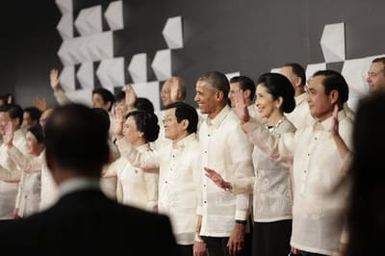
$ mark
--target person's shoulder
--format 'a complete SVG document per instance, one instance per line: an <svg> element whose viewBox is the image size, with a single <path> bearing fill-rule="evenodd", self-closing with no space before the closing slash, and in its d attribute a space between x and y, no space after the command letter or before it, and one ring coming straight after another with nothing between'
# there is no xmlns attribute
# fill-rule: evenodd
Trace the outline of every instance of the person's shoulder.
<svg viewBox="0 0 385 256"><path fill-rule="evenodd" d="M352 117L345 114L344 114L340 116L339 117L339 125L340 133L349 132L351 132L353 128L354 122L354 121Z"/></svg>
<svg viewBox="0 0 385 256"><path fill-rule="evenodd" d="M138 222L142 222L142 221L147 223L154 222L168 222L168 216L156 213L155 213L141 209L116 203L122 210L124 214L124 212L128 215L134 220L137 220Z"/></svg>
<svg viewBox="0 0 385 256"><path fill-rule="evenodd" d="M295 126L289 119L285 118L282 123L282 132L294 132L296 131L296 127Z"/></svg>
<svg viewBox="0 0 385 256"><path fill-rule="evenodd" d="M125 230L129 229L134 231L135 235L131 238L136 241L152 241L153 245L158 248L162 248L160 250L165 252L170 249L174 250L175 243L175 239L173 235L171 223L169 217L165 215L151 212L143 210L128 206L122 206L127 212L126 223L131 223L125 228L123 224L122 227ZM155 248L148 248L145 250L153 251ZM165 248L169 248L169 249L165 250Z"/></svg>
<svg viewBox="0 0 385 256"><path fill-rule="evenodd" d="M146 224L151 223L162 222L167 221L168 216L158 214L131 206L122 204L112 200L108 200L110 204L105 204L104 209L100 211L104 214L109 216L109 218L112 218L111 221L115 221L121 223L122 226L127 225L134 225L142 223L146 223L144 226L150 226Z"/></svg>
<svg viewBox="0 0 385 256"><path fill-rule="evenodd" d="M227 128L227 129L240 130L240 121L237 115L231 110L227 115L223 121L223 126Z"/></svg>

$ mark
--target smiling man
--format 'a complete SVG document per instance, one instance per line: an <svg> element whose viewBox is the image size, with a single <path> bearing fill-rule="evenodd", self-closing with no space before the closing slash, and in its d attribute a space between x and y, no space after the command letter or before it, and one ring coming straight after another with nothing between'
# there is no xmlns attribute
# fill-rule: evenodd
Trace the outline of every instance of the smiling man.
<svg viewBox="0 0 385 256"><path fill-rule="evenodd" d="M200 76L196 84L196 94L195 99L202 114L207 114L207 118L202 123L199 130L199 139L202 163L202 200L198 211L201 214L202 222L197 228L202 238L207 244L209 255L244 255L245 251L245 240L246 224L249 217L249 194L245 193L237 195L219 189L210 179L203 175L205 167L216 170L224 177L249 177L253 175L253 169L251 157L252 153L252 146L245 135L240 128L238 119L228 104L229 83L225 75L219 72L209 72Z"/></svg>
<svg viewBox="0 0 385 256"><path fill-rule="evenodd" d="M346 209L349 189L349 176L343 170L345 158L341 153L335 140L330 131L334 128L333 115L334 108L338 107L339 132L344 141L350 146L350 136L352 128L352 121L343 110L343 105L348 99L348 86L342 75L334 71L327 70L316 72L309 81L308 88L308 101L310 112L314 119L313 124L293 132L286 133L275 139L258 120L252 120L245 116L239 115L242 123L242 128L248 133L254 144L258 145L265 152L278 161L293 161L293 185L294 189L293 208L293 221L291 243L294 253L300 252L300 255L334 255L338 253ZM241 107L237 113L242 113Z"/></svg>
<svg viewBox="0 0 385 256"><path fill-rule="evenodd" d="M369 91L372 93L376 92L385 91L385 57L380 57L382 58L377 58L373 60L368 72L367 81L369 87Z"/></svg>
<svg viewBox="0 0 385 256"><path fill-rule="evenodd" d="M122 154L133 166L141 168L146 172L152 172L159 169L159 189L158 208L160 213L166 214L170 217L173 227L174 234L176 238L179 250L181 256L192 256L194 251L197 256L205 255L206 248L204 243L195 239L196 210L200 195L200 186L201 173L199 168L200 156L199 144L196 135L198 120L198 116L196 110L191 106L183 102L175 102L167 105L163 119L165 137L172 143L160 145L153 151L140 152L131 143L120 134L116 135L119 139L117 143ZM141 124L145 127L147 123Z"/></svg>

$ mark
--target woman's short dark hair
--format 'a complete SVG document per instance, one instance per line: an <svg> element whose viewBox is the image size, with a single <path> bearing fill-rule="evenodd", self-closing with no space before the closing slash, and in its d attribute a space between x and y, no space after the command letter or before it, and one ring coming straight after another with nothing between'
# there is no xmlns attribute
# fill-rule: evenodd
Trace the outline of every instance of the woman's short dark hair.
<svg viewBox="0 0 385 256"><path fill-rule="evenodd" d="M260 76L257 81L257 87L261 84L266 88L268 92L272 95L273 99L276 99L282 96L283 102L281 106L281 110L286 113L289 113L293 111L295 107L294 89L290 81L283 75L276 73L265 73Z"/></svg>
<svg viewBox="0 0 385 256"><path fill-rule="evenodd" d="M134 107L138 110L140 110L148 112L154 112L154 107L152 103L149 99L141 97L138 97L135 102Z"/></svg>
<svg viewBox="0 0 385 256"><path fill-rule="evenodd" d="M134 118L136 124L137 130L143 133L143 136L146 142L151 142L155 141L158 137L160 128L158 124L158 119L156 115L154 113L138 110L139 111L134 111L130 112L126 115L126 119L131 116Z"/></svg>
<svg viewBox="0 0 385 256"><path fill-rule="evenodd" d="M41 117L42 111L37 108L33 106L32 107L28 107L24 108L24 113L29 113L30 116L32 120L37 121L39 121L40 117Z"/></svg>
<svg viewBox="0 0 385 256"><path fill-rule="evenodd" d="M115 101L115 98L113 94L108 90L104 88L97 88L92 91L92 95L96 94L100 95L106 105L109 101L110 103L109 111L111 111L111 109Z"/></svg>
<svg viewBox="0 0 385 256"><path fill-rule="evenodd" d="M34 136L39 144L45 143L44 142L44 135L43 128L38 124L36 125L35 125L27 129L27 131L34 135Z"/></svg>

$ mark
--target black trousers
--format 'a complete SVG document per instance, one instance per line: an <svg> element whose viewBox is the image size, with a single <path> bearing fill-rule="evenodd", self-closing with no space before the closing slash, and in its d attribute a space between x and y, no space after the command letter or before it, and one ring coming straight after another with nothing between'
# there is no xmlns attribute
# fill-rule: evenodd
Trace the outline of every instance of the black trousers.
<svg viewBox="0 0 385 256"><path fill-rule="evenodd" d="M281 220L283 221L267 222L266 223L260 222L254 222L253 231L252 254L254 256L287 256L290 252L290 241L292 226L292 220Z"/></svg>
<svg viewBox="0 0 385 256"><path fill-rule="evenodd" d="M206 244L209 256L229 256L229 253L227 245L229 237L211 237L201 236L202 240L203 239ZM245 237L245 244L244 249L240 252L239 256L250 256L251 254L251 234L246 234Z"/></svg>
<svg viewBox="0 0 385 256"><path fill-rule="evenodd" d="M326 256L326 255L314 253L311 252L301 251L302 252L298 255L303 256Z"/></svg>
<svg viewBox="0 0 385 256"><path fill-rule="evenodd" d="M193 256L193 245L177 245L179 253L180 256Z"/></svg>

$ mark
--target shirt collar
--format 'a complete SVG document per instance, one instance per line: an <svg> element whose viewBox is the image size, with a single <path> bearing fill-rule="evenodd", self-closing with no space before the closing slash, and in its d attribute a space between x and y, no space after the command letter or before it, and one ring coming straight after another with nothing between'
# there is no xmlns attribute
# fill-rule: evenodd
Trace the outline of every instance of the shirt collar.
<svg viewBox="0 0 385 256"><path fill-rule="evenodd" d="M88 189L100 189L100 183L99 179L95 178L75 177L77 178L72 178L67 180L60 184L58 188L60 196L63 197L63 196L71 193L76 191Z"/></svg>
<svg viewBox="0 0 385 256"><path fill-rule="evenodd" d="M14 132L14 138L17 139L21 137L25 137L25 133L24 132L21 128L15 131Z"/></svg>
<svg viewBox="0 0 385 256"><path fill-rule="evenodd" d="M313 129L316 130L328 130L328 131L332 128L333 120L333 116L330 116L330 117L321 122L315 120L313 124ZM345 111L341 110L338 113L338 119L339 121L343 120L346 116Z"/></svg>
<svg viewBox="0 0 385 256"><path fill-rule="evenodd" d="M297 105L298 105L306 101L307 97L307 93L303 93L295 97L296 106Z"/></svg>
<svg viewBox="0 0 385 256"><path fill-rule="evenodd" d="M231 109L227 104L213 119L209 118L206 119L206 121L208 126L212 126L214 128L218 128L221 123L231 111Z"/></svg>
<svg viewBox="0 0 385 256"><path fill-rule="evenodd" d="M135 148L140 152L143 152L149 150L150 149L150 145L147 143L142 145L141 145Z"/></svg>
<svg viewBox="0 0 385 256"><path fill-rule="evenodd" d="M172 145L173 149L182 150L187 146L192 143L192 141L196 140L196 135L197 134L193 133L185 137L180 140L174 144Z"/></svg>

